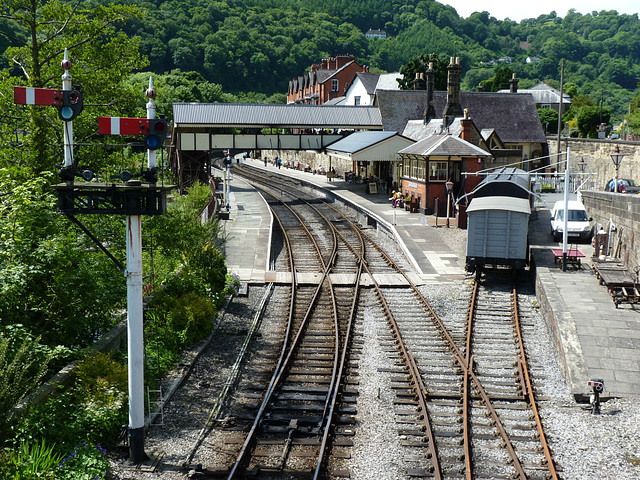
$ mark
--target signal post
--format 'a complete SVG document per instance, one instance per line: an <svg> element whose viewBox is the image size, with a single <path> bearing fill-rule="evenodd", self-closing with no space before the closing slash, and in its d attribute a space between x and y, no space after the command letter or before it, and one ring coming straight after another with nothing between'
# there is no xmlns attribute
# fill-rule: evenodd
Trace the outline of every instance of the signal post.
<svg viewBox="0 0 640 480"><path fill-rule="evenodd" d="M58 170L63 183L52 186L58 194L58 209L83 230L105 254L110 257L127 278L128 383L129 397L129 460L137 465L148 459L144 450L145 426L144 402L143 284L142 267L141 215L159 215L166 213L166 195L174 186L157 186L156 150L164 145L169 125L165 120L156 118L154 101L156 94L150 78L147 94L147 119L108 117L99 117L99 133L114 135L144 135L148 153L148 167L138 176L126 171L112 178L121 182L92 182L94 175L89 169L78 173L73 154L73 120L83 109L82 91L77 87L72 87L70 71L71 65L66 49L61 66L65 71L62 77L63 90L27 87L14 87L14 99L16 104L33 105L49 105L57 107L60 119L64 121L64 165ZM74 215L79 214L121 214L127 216L126 243L126 268L122 266ZM75 182L76 177L82 178L83 182ZM145 183L140 180L132 177L142 177Z"/></svg>

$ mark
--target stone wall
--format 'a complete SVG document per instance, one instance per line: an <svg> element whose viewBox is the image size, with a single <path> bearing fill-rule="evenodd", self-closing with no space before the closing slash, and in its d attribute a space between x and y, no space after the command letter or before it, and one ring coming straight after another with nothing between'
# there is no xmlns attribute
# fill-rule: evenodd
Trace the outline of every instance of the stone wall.
<svg viewBox="0 0 640 480"><path fill-rule="evenodd" d="M313 171L321 166L326 170L329 170L330 160L329 155L322 153L311 151L283 150L262 150L260 159L266 155L271 162L278 156L285 162L288 161L292 164L299 162L303 165L309 163ZM342 178L344 173L352 170L352 161L334 158L331 159L331 165L335 170L338 177Z"/></svg>
<svg viewBox="0 0 640 480"><path fill-rule="evenodd" d="M612 233L612 248L617 249L619 244L619 257L631 271L640 266L640 250L637 246L635 237L639 236L638 240L640 243L640 195L623 194L595 191L583 191L582 200L589 214L607 231L611 220L617 229Z"/></svg>
<svg viewBox="0 0 640 480"><path fill-rule="evenodd" d="M611 155L618 147L623 158L619 168L619 178L630 178L640 182L640 142L634 141L599 139L561 138L561 152L566 152L568 147L570 151L570 172L581 172L578 163L583 159L586 164L585 172L590 172L595 174L596 189L603 190L607 182L615 177L615 166L612 160ZM557 137L548 137L549 151L552 156L550 163L556 163L557 143ZM565 168L563 163L558 169L557 165L555 169L563 172Z"/></svg>

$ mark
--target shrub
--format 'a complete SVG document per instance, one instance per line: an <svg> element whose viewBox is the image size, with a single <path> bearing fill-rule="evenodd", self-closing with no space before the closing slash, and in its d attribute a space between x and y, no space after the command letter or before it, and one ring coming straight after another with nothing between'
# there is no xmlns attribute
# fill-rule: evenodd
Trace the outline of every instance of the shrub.
<svg viewBox="0 0 640 480"><path fill-rule="evenodd" d="M56 480L98 480L108 478L111 469L106 450L99 445L93 445L82 442L80 442L68 455L61 460L58 466L56 474Z"/></svg>
<svg viewBox="0 0 640 480"><path fill-rule="evenodd" d="M224 290L224 294L229 295L233 295L238 293L240 285L241 285L240 278L237 274L233 273L226 273L226 282Z"/></svg>
<svg viewBox="0 0 640 480"><path fill-rule="evenodd" d="M86 358L79 363L75 384L67 389L62 387L49 398L46 403L33 407L14 429L15 442L32 442L36 439L43 438L49 443L57 443L62 450L70 448L79 441L108 445L114 443L121 424L126 423L127 409L127 387L125 367L116 362L107 354L97 354Z"/></svg>
<svg viewBox="0 0 640 480"><path fill-rule="evenodd" d="M47 445L43 438L41 441L32 443L23 442L16 451L6 453L0 468L0 478L15 480L50 479L56 479L54 471L58 464L62 460L63 455L55 450L55 445Z"/></svg>
<svg viewBox="0 0 640 480"><path fill-rule="evenodd" d="M57 354L57 350L41 345L39 341L40 337L35 338L25 329L20 325L13 325L0 330L0 403L7 412L19 402L29 391L38 386L41 380L47 372L49 363ZM5 414L0 419L0 444L6 439L8 434Z"/></svg>

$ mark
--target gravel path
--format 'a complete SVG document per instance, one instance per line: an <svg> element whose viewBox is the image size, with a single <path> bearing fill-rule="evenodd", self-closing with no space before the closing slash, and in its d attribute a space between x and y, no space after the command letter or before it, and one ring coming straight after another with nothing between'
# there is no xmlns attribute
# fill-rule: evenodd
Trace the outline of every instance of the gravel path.
<svg viewBox="0 0 640 480"><path fill-rule="evenodd" d="M535 295L533 290L522 293L521 308L524 314L533 317L535 328L524 333L538 396L543 399L539 407L558 469L564 480L616 479L621 480L640 479L640 397L610 400L602 404L601 415L593 415L582 405L576 404L567 386L557 359L557 352L538 309ZM249 298L233 300L211 344L200 360L198 368L211 373L213 379L205 385L188 381L168 407L166 426L151 428L147 438L147 450L163 451L165 463L152 474L129 468L124 458L114 459L114 477L119 480L148 479L187 479L189 475L174 468L186 454L185 447L190 444L200 428L209 400L223 382L241 335L249 326L252 310L263 289L251 287ZM388 358L379 349L380 337L385 334L386 324L374 315L364 312L358 327L364 341L359 369L360 381L360 395L358 399L357 431L352 459L347 462L353 480L395 480L404 478L398 462L397 429L392 412L393 393L386 374L379 373L379 367L388 366ZM466 307L468 285L460 284L424 286L423 292L439 315L446 321L447 315L456 315ZM464 258L466 231L455 229L439 229L440 236L460 258ZM186 411L196 424L188 435L182 429L184 420L173 420L171 415Z"/></svg>

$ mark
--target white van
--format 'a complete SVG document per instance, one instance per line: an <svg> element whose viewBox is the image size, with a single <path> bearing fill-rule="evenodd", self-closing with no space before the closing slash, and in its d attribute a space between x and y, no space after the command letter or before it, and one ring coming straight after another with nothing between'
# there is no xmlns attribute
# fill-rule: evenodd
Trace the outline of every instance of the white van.
<svg viewBox="0 0 640 480"><path fill-rule="evenodd" d="M568 219L568 241L578 241L589 242L593 234L592 218L589 217L583 204L578 201L568 201L568 208L569 212ZM557 201L554 205L551 211L551 234L556 242L562 240L564 225L564 201Z"/></svg>

